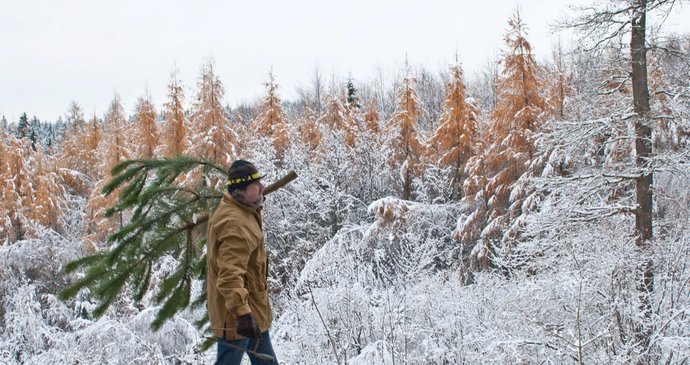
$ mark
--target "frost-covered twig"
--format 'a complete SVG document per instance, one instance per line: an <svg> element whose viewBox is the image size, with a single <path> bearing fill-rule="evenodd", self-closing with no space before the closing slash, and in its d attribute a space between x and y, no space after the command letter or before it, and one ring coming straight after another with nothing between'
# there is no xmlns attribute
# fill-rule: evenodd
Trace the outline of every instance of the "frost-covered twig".
<svg viewBox="0 0 690 365"><path fill-rule="evenodd" d="M340 365L340 361L334 340L330 333L329 329L322 315L316 302L310 285L306 284L310 294L311 300L324 327L326 331L328 338L329 342L331 345L334 356L338 365Z"/></svg>

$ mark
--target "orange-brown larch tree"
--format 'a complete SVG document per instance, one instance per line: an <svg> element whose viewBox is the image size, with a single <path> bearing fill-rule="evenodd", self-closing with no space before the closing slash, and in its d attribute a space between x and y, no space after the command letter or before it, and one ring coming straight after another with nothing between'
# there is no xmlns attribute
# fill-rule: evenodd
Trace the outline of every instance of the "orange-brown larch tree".
<svg viewBox="0 0 690 365"><path fill-rule="evenodd" d="M380 116L376 105L377 103L375 98L371 98L366 104L366 111L363 118L365 126L368 131L372 133L380 133Z"/></svg>
<svg viewBox="0 0 690 365"><path fill-rule="evenodd" d="M356 142L357 136L362 132L361 123L363 116L359 107L355 107L350 104L346 104L346 126L345 143L350 147L354 147Z"/></svg>
<svg viewBox="0 0 690 365"><path fill-rule="evenodd" d="M95 116L88 123L84 123L83 127L67 133L62 144L62 151L58 154L57 163L61 168L60 173L62 179L73 192L83 196L88 196L95 182L99 180L103 177L105 172L101 170L99 145L101 140L101 127L99 122ZM68 128L69 132L73 128Z"/></svg>
<svg viewBox="0 0 690 365"><path fill-rule="evenodd" d="M401 197L404 199L410 199L412 194L412 180L419 174L420 166L420 159L424 152L424 146L420 143L416 128L416 124L422 113L419 107L420 102L416 91L414 85L415 80L408 77L405 77L403 82L397 93L396 102L396 108L394 113L388 124L387 128L391 135L388 141L388 148L392 151L390 164L396 169L399 169L399 173L401 190Z"/></svg>
<svg viewBox="0 0 690 365"><path fill-rule="evenodd" d="M33 154L32 163L32 187L33 193L30 198L31 203L27 216L45 228L59 229L59 218L61 214L64 203L65 190L55 162L52 157L45 154L40 150Z"/></svg>
<svg viewBox="0 0 690 365"><path fill-rule="evenodd" d="M155 155L155 151L159 143L159 137L156 112L148 91L146 97L140 97L137 102L135 109L135 113L136 135L135 140L138 158L149 159L153 158Z"/></svg>
<svg viewBox="0 0 690 365"><path fill-rule="evenodd" d="M471 255L471 266L477 264L484 268L489 266L491 258L501 241L510 219L508 209L511 203L510 198L513 185L526 170L527 162L533 157L534 143L534 134L540 127L543 121L546 106L545 99L540 93L543 87L543 83L540 78L541 69L534 59L530 45L526 39L526 27L518 13L509 20L509 29L505 39L507 49L501 61L503 68L498 83L497 105L490 115L491 122L484 134L486 150L468 160L466 169L468 176L464 184L465 202L475 210L459 221L454 237L465 245L475 245Z"/></svg>
<svg viewBox="0 0 690 365"><path fill-rule="evenodd" d="M57 167L54 161L47 161L51 158L45 155L39 147L35 152L31 147L31 143L27 140L5 135L0 141L0 152L2 152L0 160L0 198L2 205L0 212L5 218L0 226L0 242L13 242L35 235L34 228L40 226L58 229L61 205L64 200L64 191L61 180L57 173Z"/></svg>
<svg viewBox="0 0 690 365"><path fill-rule="evenodd" d="M260 106L260 114L255 121L253 126L254 131L258 136L270 138L279 158L282 159L283 153L288 146L288 138L286 118L282 108L280 99L277 93L278 86L275 82L273 75L269 72L269 81L265 83L266 91L266 96L264 97Z"/></svg>
<svg viewBox="0 0 690 365"><path fill-rule="evenodd" d="M329 130L336 130L345 131L347 128L347 110L343 104L340 95L333 95L338 93L337 91L328 94L326 98L326 103L323 114L318 119L317 123L324 126Z"/></svg>
<svg viewBox="0 0 690 365"><path fill-rule="evenodd" d="M0 200L3 202L0 205L0 212L4 218L0 227L0 241L5 242L13 242L24 238L25 231L22 207L26 206L23 196L25 191L30 185L29 166L25 160L24 155L29 152L25 142L13 136L3 133L0 140Z"/></svg>
<svg viewBox="0 0 690 365"><path fill-rule="evenodd" d="M182 86L177 78L177 71L171 72L171 79L168 85L168 102L164 104L165 123L163 128L162 145L162 155L168 157L180 156L186 153L186 140L188 133L189 122L185 114L184 107L184 91Z"/></svg>
<svg viewBox="0 0 690 365"><path fill-rule="evenodd" d="M304 144L308 146L309 150L312 154L315 153L319 146L321 141L321 132L317 123L317 118L314 111L306 104L302 113L297 122L297 130Z"/></svg>
<svg viewBox="0 0 690 365"><path fill-rule="evenodd" d="M118 164L132 158L133 154L127 138L128 124L119 96L116 94L104 118L104 131L99 149L101 179L97 182L88 199L85 216L87 240L93 247L86 246L90 251L104 241L107 235L123 225L123 218L121 214L116 217L104 217L105 210L114 205L119 195L119 190L105 197L101 192L102 188L111 180L111 169Z"/></svg>
<svg viewBox="0 0 690 365"><path fill-rule="evenodd" d="M85 130L85 124L81 108L74 100L69 106L66 117L66 122L67 126L62 144L62 149L58 161L62 167L77 171L81 173L85 173L86 167L83 157L83 148L81 139Z"/></svg>
<svg viewBox="0 0 690 365"><path fill-rule="evenodd" d="M187 150L197 157L211 160L222 165L229 165L238 154L237 147L238 136L231 128L222 103L222 99L224 95L224 87L214 70L212 61L208 61L202 68L198 84L196 99L192 107L191 124L191 136Z"/></svg>
<svg viewBox="0 0 690 365"><path fill-rule="evenodd" d="M357 123L351 111L344 102L346 98L344 90L333 87L326 97L326 104L323 109L323 114L317 119L316 124L322 128L322 132L332 132L336 133L343 132L343 142L349 147L354 146Z"/></svg>
<svg viewBox="0 0 690 365"><path fill-rule="evenodd" d="M364 117L362 107L359 102L359 97L357 94L357 90L354 85L353 80L349 79L346 85L346 99L344 104L346 112L345 117L346 129L345 142L350 147L355 147L356 139L363 131L362 124L363 126Z"/></svg>
<svg viewBox="0 0 690 365"><path fill-rule="evenodd" d="M475 146L477 134L477 119L480 111L475 105L465 100L465 86L462 79L463 75L461 65L453 65L451 69L451 78L446 88L447 95L444 105L444 109L440 119L439 125L434 134L429 141L430 151L436 151L432 155L433 160L440 168L453 168L451 184L453 188L453 198L462 198L462 187L465 176L465 166L467 162L475 153Z"/></svg>
<svg viewBox="0 0 690 365"><path fill-rule="evenodd" d="M317 124L324 126L330 131L340 131L344 132L345 143L350 147L354 146L355 140L355 136L358 130L358 123L357 116L349 102L347 102L347 96L343 88L333 87L326 98L326 104L323 109L323 113L317 121Z"/></svg>
<svg viewBox="0 0 690 365"><path fill-rule="evenodd" d="M69 106L65 116L65 127L60 154L58 161L62 167L78 171L83 173L84 169L83 163L79 155L81 147L80 143L80 139L86 125L81 107L76 101L72 101Z"/></svg>
<svg viewBox="0 0 690 365"><path fill-rule="evenodd" d="M103 158L103 170L109 178L111 169L119 163L130 159L133 155L131 146L128 141L129 123L125 114L119 95L116 94L105 116L104 120L105 134L103 139L105 148Z"/></svg>
<svg viewBox="0 0 690 365"><path fill-rule="evenodd" d="M30 143L25 139L21 139L10 136L8 139L8 144L6 148L5 165L2 184L3 188L1 193L2 203L5 209L7 219L5 221L4 238L12 242L19 240L24 239L27 231L27 224L25 214L30 204L29 200L33 192L31 181L31 171L30 164L27 158L31 153Z"/></svg>
<svg viewBox="0 0 690 365"><path fill-rule="evenodd" d="M103 136L102 126L95 114L94 114L86 126L84 135L82 141L82 143L84 154L83 158L86 166L85 172L92 180L96 181L102 178L103 171L99 167L99 152Z"/></svg>
<svg viewBox="0 0 690 365"><path fill-rule="evenodd" d="M6 181L6 172L7 168L6 165L8 152L5 143L7 136L5 130L4 125L0 125L0 197L4 203L7 199L5 189L9 190ZM0 216L7 217L0 226L0 244L5 241L7 234L6 230L8 230L10 221L9 210L5 204L0 204Z"/></svg>

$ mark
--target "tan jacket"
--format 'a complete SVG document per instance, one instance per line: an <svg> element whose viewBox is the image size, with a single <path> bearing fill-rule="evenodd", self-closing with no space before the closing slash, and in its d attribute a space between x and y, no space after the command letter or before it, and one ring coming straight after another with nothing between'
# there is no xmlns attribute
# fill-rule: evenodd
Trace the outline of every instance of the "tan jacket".
<svg viewBox="0 0 690 365"><path fill-rule="evenodd" d="M227 192L209 220L207 239L207 276L208 308L211 328L216 335L228 339L236 339L243 338L235 332L235 317L250 313L263 333L271 327L272 318L267 289L268 262L264 242L260 209L246 206L238 202Z"/></svg>

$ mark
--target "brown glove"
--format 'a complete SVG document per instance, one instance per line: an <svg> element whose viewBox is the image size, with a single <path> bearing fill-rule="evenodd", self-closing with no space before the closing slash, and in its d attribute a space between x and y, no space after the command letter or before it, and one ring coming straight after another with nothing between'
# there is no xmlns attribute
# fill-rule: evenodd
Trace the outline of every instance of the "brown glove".
<svg viewBox="0 0 690 365"><path fill-rule="evenodd" d="M236 320L236 332L241 336L251 338L257 338L261 336L261 332L258 326L250 313L244 315L238 316Z"/></svg>

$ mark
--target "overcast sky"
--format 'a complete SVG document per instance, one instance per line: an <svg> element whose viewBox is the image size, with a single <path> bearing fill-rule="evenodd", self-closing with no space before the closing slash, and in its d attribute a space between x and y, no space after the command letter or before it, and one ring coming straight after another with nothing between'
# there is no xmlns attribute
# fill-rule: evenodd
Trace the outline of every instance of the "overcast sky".
<svg viewBox="0 0 690 365"><path fill-rule="evenodd" d="M78 101L89 118L94 113L101 117L116 93L120 95L126 111L132 113L136 100L148 89L157 108L167 101L167 86L171 71L176 67L186 90L187 102L191 101L201 66L205 59L213 57L217 73L226 88L224 103L234 106L242 102L250 102L263 95L268 73L272 68L283 100L293 98L297 87L308 87L317 65L325 77L346 78L349 74L356 80L371 80L378 69L389 71L402 68L406 55L411 65L423 65L433 71L441 71L454 61L456 52L467 74L472 74L499 55L509 18L519 6L515 0L357 0L341 1L315 0L229 1L128 0L106 1L82 0L0 0L0 113L12 123L23 111L42 120L52 121L65 114L70 101ZM521 0L519 7L528 28L528 38L538 59L546 58L559 36L550 34L550 26L557 18L567 15L569 0Z"/></svg>

